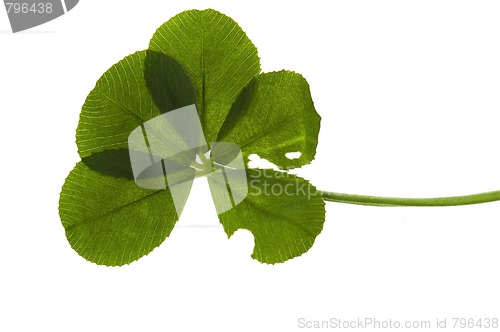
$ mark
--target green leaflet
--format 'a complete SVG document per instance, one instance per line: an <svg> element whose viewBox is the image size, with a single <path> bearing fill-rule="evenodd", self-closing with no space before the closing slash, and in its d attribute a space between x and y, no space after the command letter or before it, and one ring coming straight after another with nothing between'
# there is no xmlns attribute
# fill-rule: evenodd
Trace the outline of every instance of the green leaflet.
<svg viewBox="0 0 500 332"><path fill-rule="evenodd" d="M170 233L178 218L168 191L155 191L138 188L133 177L128 149L128 137L131 131L145 122L165 112L195 103L195 95L190 79L180 65L172 58L154 51L140 51L126 57L113 66L97 81L96 86L90 93L83 106L77 131L76 140L83 163L79 163L66 180L60 198L60 214L70 245L83 257L98 264L111 265L121 265L129 263L147 254L160 244ZM186 200L189 192L181 196Z"/></svg>
<svg viewBox="0 0 500 332"><path fill-rule="evenodd" d="M98 152L121 149L128 149L127 139L131 131L148 120L168 111L195 103L195 94L189 78L179 64L168 56L152 51L140 51L126 57L114 65L97 81L96 86L89 94L82 108L76 138L80 156L84 158Z"/></svg>
<svg viewBox="0 0 500 332"><path fill-rule="evenodd" d="M84 103L77 131L77 145L82 160L68 176L61 193L59 207L61 219L71 246L87 260L103 265L121 265L129 263L149 253L168 236L178 219L169 190L143 190L134 182L128 150L128 137L135 128L163 113L196 103L207 142L222 141L235 143L240 147L245 158L255 153L284 169L299 167L312 161L315 155L320 119L314 108L307 82L300 74L285 71L261 74L257 51L246 35L232 19L211 9L202 11L190 10L179 14L161 26L152 37L149 50L137 52L124 58L102 75ZM280 172L247 169L249 193L243 202L218 217L229 237L239 228L251 230L255 239L255 248L252 257L264 263L278 263L303 254L312 246L316 237L321 231L325 216L323 199L309 182L299 177ZM289 159L284 155L289 152L302 152L298 159ZM281 194L276 194L277 188L287 189ZM189 187L181 198L187 199ZM276 188L269 195L265 192L270 188ZM234 157L232 153L227 154L228 161Z"/></svg>
<svg viewBox="0 0 500 332"><path fill-rule="evenodd" d="M215 141L218 132L232 104L242 89L256 75L260 72L260 60L255 47L237 23L230 18L212 9L202 10L191 10L180 13L162 25L154 34L150 42L149 49L171 56L183 65L191 78L197 94L197 104L200 118L207 142Z"/></svg>
<svg viewBox="0 0 500 332"><path fill-rule="evenodd" d="M307 252L312 246L317 235L322 231L325 215L324 201L321 196L308 181L296 176L282 172L278 172L271 170L252 169L247 170L249 186L249 193L246 199L240 204L219 216L221 222L229 238L237 229L247 229L253 233L255 245L252 257L261 262L270 264L279 263Z"/></svg>
<svg viewBox="0 0 500 332"><path fill-rule="evenodd" d="M101 174L88 168L84 163L78 163L66 180L60 196L59 211L62 223L65 228L68 240L72 247L76 251L87 260L100 264L115 266L127 264L147 254L162 243L172 230L178 218L171 202L171 198L168 190L157 191L147 190L138 187L133 180L127 180Z"/></svg>
<svg viewBox="0 0 500 332"><path fill-rule="evenodd" d="M228 117L218 135L217 141L226 141L238 144L247 158L249 154L255 153L284 169L302 166L312 161L315 155L320 124L320 117L316 112L310 95L309 86L306 80L299 74L287 71L281 71L261 74L253 79L249 85L244 89L232 107ZM298 159L289 159L284 155L289 152L302 152Z"/></svg>

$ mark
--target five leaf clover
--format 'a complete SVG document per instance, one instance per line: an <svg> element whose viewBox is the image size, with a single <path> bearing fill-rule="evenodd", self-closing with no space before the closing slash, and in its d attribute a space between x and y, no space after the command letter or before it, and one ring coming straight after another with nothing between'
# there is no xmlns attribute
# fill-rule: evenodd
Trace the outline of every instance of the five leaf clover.
<svg viewBox="0 0 500 332"><path fill-rule="evenodd" d="M147 50L137 52L126 57L114 65L99 79L83 105L76 136L78 151L82 159L69 174L62 189L59 205L59 213L70 245L84 258L98 264L117 266L130 263L149 253L168 237L179 218L169 189L152 190L139 187L134 180L128 149L128 137L135 128L160 115L195 103L206 141L235 143L240 149L246 168L248 183L248 194L244 200L233 208L218 215L228 237L239 229L246 229L253 233L255 245L252 257L260 262L272 264L282 262L307 252L322 229L325 218L324 200L313 185L306 180L286 172L292 168L300 167L311 162L315 155L321 118L315 111L308 84L301 75L290 71L262 73L257 50L243 31L232 19L213 9L184 11L163 24L154 34ZM249 168L248 162L253 153L275 164L280 171ZM300 152L300 157L293 159L287 158L288 152Z"/></svg>

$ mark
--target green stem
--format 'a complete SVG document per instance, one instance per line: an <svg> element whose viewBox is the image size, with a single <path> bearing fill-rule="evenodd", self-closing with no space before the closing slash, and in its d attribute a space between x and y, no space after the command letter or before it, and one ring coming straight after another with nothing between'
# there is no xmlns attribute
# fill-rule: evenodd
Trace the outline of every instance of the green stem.
<svg viewBox="0 0 500 332"><path fill-rule="evenodd" d="M385 197L370 196L320 191L320 193L325 201L337 202L341 203L374 206L385 206L389 207L400 206L451 206L477 204L491 202L500 200L500 191L495 191L476 194L463 196L442 197L430 198L407 198Z"/></svg>

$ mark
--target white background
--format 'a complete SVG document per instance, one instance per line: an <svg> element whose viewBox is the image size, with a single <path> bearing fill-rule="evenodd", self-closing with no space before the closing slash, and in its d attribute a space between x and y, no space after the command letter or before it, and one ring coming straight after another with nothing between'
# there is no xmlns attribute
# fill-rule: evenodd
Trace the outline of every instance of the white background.
<svg viewBox="0 0 500 332"><path fill-rule="evenodd" d="M212 7L236 19L259 49L263 71L289 69L302 73L309 81L316 108L323 119L315 162L298 172L321 189L350 193L410 197L459 195L500 189L499 127L500 99L500 3L495 1L150 1L111 1L83 0L67 15L23 33L11 34L5 11L0 10L0 306L0 331L298 331L298 318L310 320L373 318L381 320L431 320L456 317L499 317L500 203L448 208L378 208L328 203L325 227L308 254L276 266L263 265L250 258L254 240L249 232L241 231L228 241L221 227L176 228L162 245L145 258L122 268L110 268L86 262L69 247L58 214L58 197L65 177L79 159L74 139L81 105L101 74L126 55L145 48L156 27L184 9ZM205 184L197 182L180 223L216 224L218 220Z"/></svg>

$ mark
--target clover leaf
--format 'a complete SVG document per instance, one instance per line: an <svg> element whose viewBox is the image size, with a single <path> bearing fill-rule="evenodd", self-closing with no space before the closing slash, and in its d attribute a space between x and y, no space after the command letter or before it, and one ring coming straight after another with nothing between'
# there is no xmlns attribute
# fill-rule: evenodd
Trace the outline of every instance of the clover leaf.
<svg viewBox="0 0 500 332"><path fill-rule="evenodd" d="M500 190L464 196L427 198L380 197L319 191L306 180L288 173L288 169L302 166L312 161L315 155L321 119L314 108L307 82L301 75L290 71L261 73L257 50L235 21L214 10L189 10L177 15L162 25L153 36L148 50L136 52L115 64L99 79L83 105L77 130L76 141L81 160L66 178L60 197L59 212L69 242L73 249L86 259L97 264L118 266L130 263L149 253L168 237L180 216L195 176L207 176L220 221L229 237L239 229L246 229L253 233L255 245L252 257L260 262L272 264L282 262L305 253L311 248L325 221L325 201L374 206L447 206L486 203L500 200ZM250 154L256 154L274 163L281 171L249 168ZM171 125L180 118L189 120L179 126ZM183 152L164 156L167 151ZM288 158L292 152L297 158Z"/></svg>
<svg viewBox="0 0 500 332"><path fill-rule="evenodd" d="M220 221L229 237L238 229L247 229L253 233L255 241L253 258L264 263L279 263L300 255L309 250L322 229L325 218L324 200L314 186L302 178L286 173L287 169L307 164L314 158L321 119L314 108L307 82L301 75L288 71L261 73L257 50L239 26L230 18L214 10L201 10L191 10L178 14L160 27L153 36L148 50L134 53L115 64L99 79L83 105L77 130L77 147L82 160L68 176L61 192L59 210L69 243L85 259L102 265L125 265L143 256L161 244L170 233L179 217L180 212L175 210L172 193L168 185L165 189L143 189L136 184L128 151L129 147L127 139L135 128L145 128L146 121L188 105L196 104L201 126L207 142L227 142L239 145L247 168L248 194L242 202L231 209L219 214ZM276 164L282 171L249 169L248 156L256 154ZM181 203L187 199L191 187L187 185L181 194ZM300 157L293 159L285 157L288 152L300 152Z"/></svg>
<svg viewBox="0 0 500 332"><path fill-rule="evenodd" d="M237 229L246 229L251 231L255 239L255 245L252 257L261 262L271 264L284 261L302 254L310 249L316 237L322 230L325 217L324 202L321 195L317 193L316 188L307 181L297 176L271 170L249 169L248 174L250 193L244 201L230 210L220 215L220 220L226 232L230 237Z"/></svg>
<svg viewBox="0 0 500 332"><path fill-rule="evenodd" d="M314 108L308 85L305 79L299 74L288 71L282 71L262 74L255 77L241 93L233 105L225 122L218 135L217 140L233 142L239 145L246 158L251 154L257 154L283 169L288 169L302 166L312 161L315 155L320 124L320 118ZM300 152L300 158L291 159L286 156L290 152Z"/></svg>
<svg viewBox="0 0 500 332"><path fill-rule="evenodd" d="M134 181L102 174L91 169L80 161L67 178L60 196L59 213L69 242L74 250L86 259L99 264L115 266L129 263L147 254L162 243L172 230L178 218L176 213L168 190L152 191L140 188L136 185Z"/></svg>
<svg viewBox="0 0 500 332"><path fill-rule="evenodd" d="M185 69L190 76L196 92L197 104L201 122L207 141L215 141L218 133L233 103L242 90L261 70L257 50L245 33L234 20L214 10L189 10L175 16L158 28L151 40L149 46L150 50L157 51L175 58Z"/></svg>

